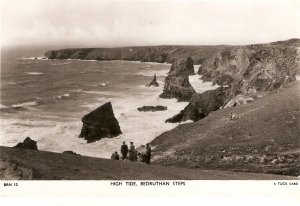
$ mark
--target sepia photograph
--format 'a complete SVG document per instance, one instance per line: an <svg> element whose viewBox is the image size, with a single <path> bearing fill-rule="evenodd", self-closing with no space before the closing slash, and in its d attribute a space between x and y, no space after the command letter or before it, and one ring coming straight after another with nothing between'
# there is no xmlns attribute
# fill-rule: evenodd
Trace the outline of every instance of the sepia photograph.
<svg viewBox="0 0 300 206"><path fill-rule="evenodd" d="M0 163L1 187L17 186L15 180L59 180L106 180L111 190L119 185L160 187L170 185L183 187L190 182L201 180L273 180L275 186L280 180L299 189L300 163L300 2L296 0L277 1L237 0L210 1L206 0L191 1L151 0L147 1L127 0L122 1L82 0L2 0L1 5Z"/></svg>

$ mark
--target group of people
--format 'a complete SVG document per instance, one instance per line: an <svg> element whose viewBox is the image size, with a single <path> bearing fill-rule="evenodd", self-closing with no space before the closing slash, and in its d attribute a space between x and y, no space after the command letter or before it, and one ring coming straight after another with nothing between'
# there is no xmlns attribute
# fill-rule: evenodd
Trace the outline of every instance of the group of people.
<svg viewBox="0 0 300 206"><path fill-rule="evenodd" d="M126 161L136 162L135 161L141 162L146 164L150 164L151 154L151 148L149 144L146 144L145 150L144 154L143 152L139 152L135 149L135 145L131 141L129 148L125 141L124 141L122 145L121 146L121 160ZM116 160L120 160L120 156L117 151L112 154L111 159Z"/></svg>

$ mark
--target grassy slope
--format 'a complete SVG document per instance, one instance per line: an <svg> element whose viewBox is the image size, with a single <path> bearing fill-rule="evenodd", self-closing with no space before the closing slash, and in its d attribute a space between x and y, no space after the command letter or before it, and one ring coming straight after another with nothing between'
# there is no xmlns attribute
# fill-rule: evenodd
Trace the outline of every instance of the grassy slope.
<svg viewBox="0 0 300 206"><path fill-rule="evenodd" d="M197 122L184 124L180 125L174 129L164 133L150 143L156 146L153 160L160 164L167 165L173 165L183 167L209 169L220 169L240 171L281 174L299 176L300 126L299 122L300 116L300 82L296 82L288 88L283 89L279 92L273 92L266 96L259 99L252 103L236 107L219 110L210 114L209 116ZM229 121L230 112L236 113L238 118L234 121Z"/></svg>
<svg viewBox="0 0 300 206"><path fill-rule="evenodd" d="M296 179L291 177L286 176L244 173L241 173L226 171L190 169L181 168L167 167L156 165L146 165L138 163L134 163L104 159L82 156L56 153L4 147L0 147L0 179L28 179L57 180L134 180L172 180L176 179L181 180L198 179L196 180L207 179L221 180L228 179L249 179L247 180L256 179Z"/></svg>

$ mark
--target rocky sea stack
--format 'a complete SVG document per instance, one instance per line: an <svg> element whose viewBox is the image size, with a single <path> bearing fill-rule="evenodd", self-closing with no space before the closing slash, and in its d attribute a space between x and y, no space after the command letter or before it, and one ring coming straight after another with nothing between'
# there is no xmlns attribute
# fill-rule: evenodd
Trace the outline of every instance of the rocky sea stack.
<svg viewBox="0 0 300 206"><path fill-rule="evenodd" d="M38 150L37 146L37 142L33 140L29 137L27 137L24 141L19 143L15 146L13 147L18 148L29 149L34 150Z"/></svg>
<svg viewBox="0 0 300 206"><path fill-rule="evenodd" d="M175 60L172 65L167 77L165 78L165 82L163 92L159 97L164 98L175 98L179 100L177 101L189 101L195 92L194 88L192 86L189 81L189 75L190 75L194 74L194 70L193 61L189 56L188 58L178 59Z"/></svg>
<svg viewBox="0 0 300 206"><path fill-rule="evenodd" d="M147 85L145 86L149 87L153 86L154 87L158 87L159 85L157 81L156 75L155 73L153 80Z"/></svg>
<svg viewBox="0 0 300 206"><path fill-rule="evenodd" d="M111 138L117 136L122 133L122 132L120 128L118 120L115 117L113 111L111 102L107 102L90 113L84 116L82 119L83 124L81 132L79 136L80 138L84 138L89 143L99 140L104 137Z"/></svg>

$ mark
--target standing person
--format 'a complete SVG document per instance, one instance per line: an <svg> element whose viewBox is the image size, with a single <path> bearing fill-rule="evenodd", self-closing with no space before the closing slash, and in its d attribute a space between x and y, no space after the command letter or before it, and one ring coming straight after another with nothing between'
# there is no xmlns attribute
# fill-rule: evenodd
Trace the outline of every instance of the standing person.
<svg viewBox="0 0 300 206"><path fill-rule="evenodd" d="M233 121L235 117L236 116L232 113L230 113L230 121Z"/></svg>
<svg viewBox="0 0 300 206"><path fill-rule="evenodd" d="M146 145L145 163L148 164L150 164L151 154L151 148L148 142Z"/></svg>
<svg viewBox="0 0 300 206"><path fill-rule="evenodd" d="M123 162L126 158L127 160L128 151L128 147L125 143L125 142L124 140L123 145L121 145L121 150L122 158Z"/></svg>
<svg viewBox="0 0 300 206"><path fill-rule="evenodd" d="M130 142L129 150L128 154L129 152L128 158L132 163L134 161L135 147L133 143L134 142Z"/></svg>

